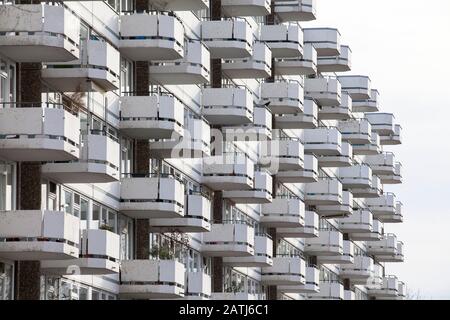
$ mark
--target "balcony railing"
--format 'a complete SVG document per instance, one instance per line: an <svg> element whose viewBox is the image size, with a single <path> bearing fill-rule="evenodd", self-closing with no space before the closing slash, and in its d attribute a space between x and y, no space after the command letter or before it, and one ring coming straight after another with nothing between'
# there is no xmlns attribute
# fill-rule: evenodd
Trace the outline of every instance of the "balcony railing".
<svg viewBox="0 0 450 320"><path fill-rule="evenodd" d="M151 174L147 175L135 174L127 174L121 180L121 195L120 210L131 217L139 219L164 218L179 218L184 216L185 197L184 184L180 179L171 175L159 174Z"/></svg>
<svg viewBox="0 0 450 320"><path fill-rule="evenodd" d="M80 149L80 120L77 115L66 110L62 104L52 103L34 103L4 102L0 104L0 156L8 160L15 161L58 161L73 160L79 157Z"/></svg>
<svg viewBox="0 0 450 320"><path fill-rule="evenodd" d="M120 53L135 61L168 60L173 60L182 58L184 54L184 28L181 20L174 14L170 12L158 11L149 11L145 12L132 12L121 16L120 27Z"/></svg>
<svg viewBox="0 0 450 320"><path fill-rule="evenodd" d="M0 7L0 21L2 21L0 28L0 53L13 59L18 62L62 62L71 61L79 58L80 51L79 42L79 36L80 20L62 5L40 4L2 4Z"/></svg>
<svg viewBox="0 0 450 320"><path fill-rule="evenodd" d="M65 212L41 210L18 210L16 211L0 211L0 257L4 259L21 261L34 260L61 260L78 258L79 253L80 223L78 218Z"/></svg>

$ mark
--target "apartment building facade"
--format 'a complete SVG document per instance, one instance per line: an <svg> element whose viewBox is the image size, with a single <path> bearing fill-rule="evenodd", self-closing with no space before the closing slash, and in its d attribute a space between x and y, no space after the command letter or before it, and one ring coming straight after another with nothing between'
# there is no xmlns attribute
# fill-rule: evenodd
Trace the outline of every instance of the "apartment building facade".
<svg viewBox="0 0 450 320"><path fill-rule="evenodd" d="M316 19L315 0L131 0L43 2L32 0L0 2L0 299L85 300L144 299L306 300L405 299L406 285L388 272L390 263L403 262L403 243L386 231L392 223L403 223L402 205L388 187L402 182L401 165L390 150L401 142L401 127L391 112L386 114L369 76L351 74L352 51L335 27L308 28L308 22Z"/></svg>

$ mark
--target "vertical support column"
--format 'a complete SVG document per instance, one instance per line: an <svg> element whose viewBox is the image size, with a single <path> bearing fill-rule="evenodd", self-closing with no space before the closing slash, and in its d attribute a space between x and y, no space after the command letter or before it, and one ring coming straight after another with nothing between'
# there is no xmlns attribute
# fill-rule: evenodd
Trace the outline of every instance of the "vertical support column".
<svg viewBox="0 0 450 320"><path fill-rule="evenodd" d="M149 259L150 249L150 241L149 237L150 231L148 219L136 219L136 258L140 260L145 260ZM134 145L134 169L135 173L146 175L150 173L150 162L151 158L149 144L149 140L135 140ZM149 63L146 61L135 61L135 87L136 95L141 96L147 96L149 93L150 82L149 77ZM148 0L135 0L135 10L139 12L145 11L149 9L149 4Z"/></svg>
<svg viewBox="0 0 450 320"><path fill-rule="evenodd" d="M23 162L18 164L18 205L20 210L40 210L42 201L41 186L41 164L38 162ZM15 298L18 300L40 300L40 261L20 261L16 263L15 274ZM39 63L20 63L18 79L20 101L26 103L34 103L39 104L42 98L41 91L41 73L42 65ZM33 3L31 1L24 3Z"/></svg>
<svg viewBox="0 0 450 320"><path fill-rule="evenodd" d="M224 279L223 261L223 257L212 257L212 292L223 292L223 277ZM210 59L211 73L211 88L222 88L222 59ZM221 223L223 220L223 191L215 191L213 198L213 223ZM222 16L221 0L210 0L210 16L211 20L221 20ZM211 147L213 155L221 155L223 148L223 139L219 131L214 138L216 138L210 142L212 143ZM220 127L215 127L214 130L220 130Z"/></svg>
<svg viewBox="0 0 450 320"><path fill-rule="evenodd" d="M212 292L223 292L223 281L224 277L223 262L223 257L213 257L212 262ZM223 220L223 191L215 191L213 199L213 223L221 223Z"/></svg>
<svg viewBox="0 0 450 320"><path fill-rule="evenodd" d="M277 254L278 240L276 228L269 228L268 232L272 239L273 243L273 257L276 257ZM277 292L277 286L268 286L268 300L277 300L278 297ZM276 59L272 58L271 73L270 77L266 78L266 82L275 82L275 60ZM272 197L275 198L277 194L278 188L278 184L275 174L272 177ZM273 12L273 2L272 5L272 13L266 16L265 19L266 24L271 25L275 24L275 15ZM275 127L275 116L276 115L272 114L272 129L276 128Z"/></svg>

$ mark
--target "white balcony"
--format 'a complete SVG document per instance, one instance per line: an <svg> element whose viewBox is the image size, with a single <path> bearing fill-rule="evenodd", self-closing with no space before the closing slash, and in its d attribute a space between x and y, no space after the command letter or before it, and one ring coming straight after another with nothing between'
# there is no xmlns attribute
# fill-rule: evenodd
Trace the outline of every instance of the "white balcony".
<svg viewBox="0 0 450 320"><path fill-rule="evenodd" d="M318 162L317 158L313 155L304 155L304 162L303 169L282 171L278 171L276 174L276 178L279 182L286 183L313 183L318 181Z"/></svg>
<svg viewBox="0 0 450 320"><path fill-rule="evenodd" d="M386 254L378 254L376 255L376 259L381 262L390 263L400 263L404 262L404 253L403 251L404 247L404 243L400 241L398 241L397 240L395 253L391 252L390 252Z"/></svg>
<svg viewBox="0 0 450 320"><path fill-rule="evenodd" d="M368 241L367 244L367 249L368 253L377 257L380 256L390 256L394 257L397 253L397 243L398 245L397 237L393 234L386 234L378 241Z"/></svg>
<svg viewBox="0 0 450 320"><path fill-rule="evenodd" d="M351 120L339 121L338 128L342 135L342 139L352 144L367 144L371 143L371 126L370 122L366 119L353 119Z"/></svg>
<svg viewBox="0 0 450 320"><path fill-rule="evenodd" d="M292 114L284 114L275 116L275 120L274 129L312 129L317 128L318 124L318 107L314 100L310 99L304 99L304 109L302 113Z"/></svg>
<svg viewBox="0 0 450 320"><path fill-rule="evenodd" d="M320 270L313 266L307 266L305 274L305 283L296 285L283 285L277 286L278 291L284 293L290 294L301 293L315 293L319 292L320 274Z"/></svg>
<svg viewBox="0 0 450 320"><path fill-rule="evenodd" d="M357 144L353 144L353 153L356 155L377 155L381 153L381 142L380 138L382 138L375 132L371 132L371 142L369 143Z"/></svg>
<svg viewBox="0 0 450 320"><path fill-rule="evenodd" d="M62 62L74 60L79 58L79 34L80 20L68 10L61 6L55 6L44 4L18 4L14 5L0 5L0 21L2 21L0 28L0 54L4 55L18 62L45 62L49 61Z"/></svg>
<svg viewBox="0 0 450 320"><path fill-rule="evenodd" d="M209 0L165 0L163 3L159 0L149 0L148 3L153 7L164 6L160 9L171 11L191 11L207 9L209 8Z"/></svg>
<svg viewBox="0 0 450 320"><path fill-rule="evenodd" d="M383 187L381 181L378 177L379 176L372 176L371 180L372 180L371 186L367 186L362 188L352 188L352 192L354 196L354 198L375 198L379 197L382 193L383 191Z"/></svg>
<svg viewBox="0 0 450 320"><path fill-rule="evenodd" d="M312 211L305 211L304 225L299 227L294 227L288 228L290 227L277 228L277 235L281 237L288 238L314 238L319 236L319 217L317 213Z"/></svg>
<svg viewBox="0 0 450 320"><path fill-rule="evenodd" d="M261 280L264 284L269 285L303 285L306 283L305 279L306 267L305 260L300 257L278 256L273 258L273 266L269 267L262 268L261 273Z"/></svg>
<svg viewBox="0 0 450 320"><path fill-rule="evenodd" d="M138 61L165 60L173 60L182 58L184 54L184 28L180 19L174 15L165 14L161 12L152 11L150 12L134 13L120 16L120 52L131 60Z"/></svg>
<svg viewBox="0 0 450 320"><path fill-rule="evenodd" d="M320 290L319 293L312 294L308 296L308 299L313 300L343 300L345 297L344 286L340 283L335 281L331 282L323 282L321 281L319 286Z"/></svg>
<svg viewBox="0 0 450 320"><path fill-rule="evenodd" d="M281 81L277 82L263 82L261 85L261 101L263 104L270 103L266 106L271 112L273 114L294 114L303 112L304 94L303 85L297 81Z"/></svg>
<svg viewBox="0 0 450 320"><path fill-rule="evenodd" d="M176 97L169 95L152 95L148 96L126 96L120 97L121 110L120 125L121 132L132 138L139 139L173 139L180 138L184 133L183 127L184 125L184 106Z"/></svg>
<svg viewBox="0 0 450 320"><path fill-rule="evenodd" d="M15 211L0 211L0 257L4 259L24 261L31 260L52 260L73 259L78 257L79 251L78 247L80 223L78 218L72 215L58 211L26 210L19 210Z"/></svg>
<svg viewBox="0 0 450 320"><path fill-rule="evenodd" d="M395 170L395 155L391 152L384 152L378 155L369 155L364 157L363 160L366 163L371 167L373 173L379 175L385 175L394 174Z"/></svg>
<svg viewBox="0 0 450 320"><path fill-rule="evenodd" d="M221 3L222 9L225 15L233 17L236 16L265 16L271 13L271 0L222 0Z"/></svg>
<svg viewBox="0 0 450 320"><path fill-rule="evenodd" d="M214 190L222 190L226 191L239 190L249 190L254 188L254 164L245 153L226 153L219 156L214 156L203 159L203 172L202 183Z"/></svg>
<svg viewBox="0 0 450 320"><path fill-rule="evenodd" d="M316 19L316 0L276 0L272 3L274 4L273 10L278 16L282 22L287 21L311 21Z"/></svg>
<svg viewBox="0 0 450 320"><path fill-rule="evenodd" d="M50 260L41 262L41 269L44 274L51 275L69 275L73 274L90 275L119 274L120 239L119 235L106 230L92 229L82 230L80 244L79 258L71 260Z"/></svg>
<svg viewBox="0 0 450 320"><path fill-rule="evenodd" d="M332 28L304 28L304 44L311 44L315 47L318 56L336 56L340 55L341 51L341 36L340 32L336 29Z"/></svg>
<svg viewBox="0 0 450 320"><path fill-rule="evenodd" d="M374 262L372 258L367 256L357 255L354 259L354 264L344 265L341 266L339 274L341 278L351 279L350 280L353 284L362 285L366 284L367 280L373 276Z"/></svg>
<svg viewBox="0 0 450 320"><path fill-rule="evenodd" d="M241 125L253 122L253 97L251 92L247 89L243 87L230 87L228 88L204 88L202 94L202 114L211 125Z"/></svg>
<svg viewBox="0 0 450 320"><path fill-rule="evenodd" d="M390 298L394 298L398 297L399 284L398 281L397 277L393 276L386 276L382 278L382 282L380 286L368 287L368 295L376 299L380 299L382 300Z"/></svg>
<svg viewBox="0 0 450 320"><path fill-rule="evenodd" d="M352 75L347 76L339 76L338 79L342 87L342 91L346 91L352 98L354 100L362 100L371 99L372 90L371 87L371 80L368 76Z"/></svg>
<svg viewBox="0 0 450 320"><path fill-rule="evenodd" d="M259 142L272 139L272 114L269 109L264 106L255 106L253 116L253 123L236 126L228 126L222 128L222 132L226 141L259 141Z"/></svg>
<svg viewBox="0 0 450 320"><path fill-rule="evenodd" d="M343 235L340 231L323 230L319 230L319 238L310 238L305 240L305 245L304 249L305 253L312 255L321 256L342 256L344 251L343 246L344 244Z"/></svg>
<svg viewBox="0 0 450 320"><path fill-rule="evenodd" d="M52 62L47 64L41 72L42 79L51 86L51 88L57 91L68 92L73 92L96 91L98 86L105 91L118 90L120 81L120 53L110 44L104 40L92 37L91 39L82 41L80 55L80 59L65 63Z"/></svg>
<svg viewBox="0 0 450 320"><path fill-rule="evenodd" d="M342 204L332 205L320 205L316 207L318 215L322 218L340 218L350 216L353 212L353 194L348 191L342 191Z"/></svg>
<svg viewBox="0 0 450 320"><path fill-rule="evenodd" d="M277 227L282 228L292 228L301 227L305 225L305 206L303 201L297 198L277 197L273 199L272 203L264 204L262 205L261 210L260 222L261 224L271 228Z"/></svg>
<svg viewBox="0 0 450 320"><path fill-rule="evenodd" d="M389 135L384 135L380 137L380 144L383 145L398 145L402 144L402 129L401 125L396 124L394 129L394 133Z"/></svg>
<svg viewBox="0 0 450 320"><path fill-rule="evenodd" d="M125 260L121 262L121 271L119 293L121 299L170 299L183 298L185 291L185 268L183 264L174 260Z"/></svg>
<svg viewBox="0 0 450 320"><path fill-rule="evenodd" d="M103 131L90 130L92 131L82 137L82 141L80 159L68 162L57 162L47 163L43 165L41 170L43 175L47 177L63 183L98 183L115 182L119 180L120 152L120 144L116 137L111 136L107 133Z"/></svg>
<svg viewBox="0 0 450 320"><path fill-rule="evenodd" d="M378 220L374 218L373 220L372 227L372 231L370 232L366 231L361 233L355 232L351 234L351 239L354 241L371 241L376 242L381 240L383 236L383 227L382 223Z"/></svg>
<svg viewBox="0 0 450 320"><path fill-rule="evenodd" d="M223 60L222 65L222 70L223 74L232 79L244 79L263 78L267 78L271 76L272 60L272 54L270 49L265 43L261 42L255 42L253 45L253 51L251 56L246 58L229 60Z"/></svg>
<svg viewBox="0 0 450 320"><path fill-rule="evenodd" d="M257 294L246 292L213 292L211 298L211 300L215 300L244 301L249 301L264 300Z"/></svg>
<svg viewBox="0 0 450 320"><path fill-rule="evenodd" d="M348 290L344 290L344 300L347 301L352 301L356 300L356 295L354 291Z"/></svg>
<svg viewBox="0 0 450 320"><path fill-rule="evenodd" d="M360 209L354 210L352 214L348 217L339 219L339 229L344 233L350 233L348 234L357 233L369 233L373 231L373 215L370 210L363 208L365 209Z"/></svg>
<svg viewBox="0 0 450 320"><path fill-rule="evenodd" d="M185 299L190 300L194 300L209 299L211 296L211 276L201 271L195 272L187 272L187 277Z"/></svg>
<svg viewBox="0 0 450 320"><path fill-rule="evenodd" d="M314 99L318 105L323 106L333 106L341 104L341 86L338 80L334 78L305 78L305 96Z"/></svg>
<svg viewBox="0 0 450 320"><path fill-rule="evenodd" d="M223 191L223 197L231 200L235 203L256 204L263 204L272 202L272 177L269 172L260 170L254 172L254 185L253 189L247 190L241 190Z"/></svg>
<svg viewBox="0 0 450 320"><path fill-rule="evenodd" d="M186 43L184 57L178 60L170 61L165 61L151 62L149 68L150 78L150 82L154 84L167 85L196 85L208 83L210 80L210 54L208 49L200 40L188 40Z"/></svg>
<svg viewBox="0 0 450 320"><path fill-rule="evenodd" d="M350 96L345 92L341 92L341 100L340 104L332 105L334 106L328 106L322 105L319 111L319 120L343 120L350 119L352 114L352 100Z"/></svg>
<svg viewBox="0 0 450 320"><path fill-rule="evenodd" d="M318 71L323 73L324 72L346 72L351 70L352 66L352 52L349 46L341 45L340 50L340 54L335 56L324 56L318 57Z"/></svg>
<svg viewBox="0 0 450 320"><path fill-rule="evenodd" d="M398 296L396 300L406 300L407 296L406 284L403 282L399 281L398 284L399 282Z"/></svg>
<svg viewBox="0 0 450 320"><path fill-rule="evenodd" d="M402 217L401 212L401 203L396 201L396 196L392 193L385 193L376 198L366 199L365 202L367 206L373 213L374 217L378 219L383 222L385 219L390 220L397 220L396 216Z"/></svg>
<svg viewBox="0 0 450 320"><path fill-rule="evenodd" d="M343 254L341 255L336 255L322 256L318 257L318 262L321 264L328 264L345 265L354 263L355 246L354 245L352 241L344 240L343 243Z"/></svg>
<svg viewBox="0 0 450 320"><path fill-rule="evenodd" d="M216 21L202 21L201 25L202 37L203 41L210 50L211 59L233 59L250 57L253 52L252 46L253 42L253 32L249 23L244 19L231 19Z"/></svg>
<svg viewBox="0 0 450 320"><path fill-rule="evenodd" d="M370 94L370 98L366 99L354 99L353 102L353 111L356 112L378 112L380 108L380 94L378 90L376 89L371 89Z"/></svg>
<svg viewBox="0 0 450 320"><path fill-rule="evenodd" d="M275 60L275 74L283 76L294 75L317 75L317 53L315 49L312 44L304 44L303 51L303 55L295 57L277 58Z"/></svg>
<svg viewBox="0 0 450 320"><path fill-rule="evenodd" d="M186 196L185 203L186 205L184 217L168 218L152 218L149 222L151 231L163 233L176 231L186 233L192 233L209 232L211 229L211 200L205 195L201 193L191 193Z"/></svg>
<svg viewBox="0 0 450 320"><path fill-rule="evenodd" d="M393 114L391 113L365 113L364 115L366 119L368 119L371 124L372 128L372 132L373 131L377 132L380 136L390 136L394 134L395 132L395 118Z"/></svg>
<svg viewBox="0 0 450 320"><path fill-rule="evenodd" d="M203 233L202 253L207 256L236 257L250 257L255 255L255 232L254 228L242 222L227 222L221 224L217 223L213 224L210 232Z"/></svg>
<svg viewBox="0 0 450 320"><path fill-rule="evenodd" d="M140 175L129 175L122 178L120 190L121 199L120 206L120 211L130 217L138 219L165 218L179 218L184 216L185 196L184 184L181 180L173 176L160 174L150 175Z"/></svg>
<svg viewBox="0 0 450 320"><path fill-rule="evenodd" d="M250 267L248 268L256 267L258 268L269 267L273 265L273 244L272 239L265 235L256 235L254 242L255 246L254 251L254 256L240 257L226 257L223 259L223 263L230 266L237 267Z"/></svg>
<svg viewBox="0 0 450 320"><path fill-rule="evenodd" d="M319 156L326 155L330 155L337 156L341 155L342 150L341 147L342 143L342 139L341 134L338 129L333 127L329 128L325 127L320 127L315 129L308 129L304 131L304 144L305 152L310 154L314 154Z"/></svg>
<svg viewBox="0 0 450 320"><path fill-rule="evenodd" d="M403 183L402 172L402 164L396 161L394 169L394 173L386 174L380 174L379 177L382 183L385 184L401 184Z"/></svg>
<svg viewBox="0 0 450 320"><path fill-rule="evenodd" d="M394 210L393 210L389 207L385 207L385 209L381 209L384 207L381 207L371 206L371 210L374 212L374 216L382 222L385 223L402 223L403 221L403 215L402 213L403 205L401 202L397 202L396 201Z"/></svg>
<svg viewBox="0 0 450 320"><path fill-rule="evenodd" d="M266 25L261 25L260 30L260 41L266 42L272 52L272 56L276 58L299 57L303 55L303 31L298 23L292 23L290 24Z"/></svg>
<svg viewBox="0 0 450 320"><path fill-rule="evenodd" d="M278 138L271 141L262 142L262 148L264 148L261 153L258 163L264 167L270 168L270 171L278 171L300 170L304 168L304 148L302 143L299 139L293 138Z"/></svg>
<svg viewBox="0 0 450 320"><path fill-rule="evenodd" d="M344 188L352 189L355 188L370 188L372 185L372 170L369 166L364 164L354 165L350 167L340 168L338 175L341 182Z"/></svg>
<svg viewBox="0 0 450 320"><path fill-rule="evenodd" d="M341 205L343 201L342 196L342 185L340 181L336 179L320 179L319 181L312 183L306 184L305 195L305 203L308 205Z"/></svg>
<svg viewBox="0 0 450 320"><path fill-rule="evenodd" d="M353 162L353 146L346 142L341 142L341 153L338 155L325 155L318 158L319 163L320 167L329 167L333 168L346 167L352 166Z"/></svg>
<svg viewBox="0 0 450 320"><path fill-rule="evenodd" d="M182 138L174 140L159 140L150 142L150 149L153 157L162 159L171 158L202 158L210 155L210 141L211 133L210 126L204 118L198 116L190 115L184 121L184 129Z"/></svg>
<svg viewBox="0 0 450 320"><path fill-rule="evenodd" d="M39 104L35 105L33 104L19 103L16 107L10 109L6 103L0 110L0 157L12 161L60 161L77 159L79 157L80 125L80 120L77 116L63 109L63 105Z"/></svg>

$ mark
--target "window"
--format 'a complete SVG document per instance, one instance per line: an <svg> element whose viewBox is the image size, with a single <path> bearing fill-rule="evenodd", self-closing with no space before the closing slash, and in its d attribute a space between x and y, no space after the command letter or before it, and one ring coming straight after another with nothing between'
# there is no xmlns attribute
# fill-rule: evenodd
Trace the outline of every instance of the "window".
<svg viewBox="0 0 450 320"><path fill-rule="evenodd" d="M9 264L6 264L2 262L0 262L0 300L12 300L13 298L12 294L13 284L13 266Z"/></svg>
<svg viewBox="0 0 450 320"><path fill-rule="evenodd" d="M130 62L122 58L121 63L121 75L120 79L121 87L121 94L126 93L133 92L134 88L133 87L133 64Z"/></svg>
<svg viewBox="0 0 450 320"><path fill-rule="evenodd" d="M87 226L88 215L89 205L89 201L83 198L81 199L80 208L80 218L82 221L82 225L83 223L82 229L86 228Z"/></svg>
<svg viewBox="0 0 450 320"><path fill-rule="evenodd" d="M0 210L14 210L15 185L15 177L14 165L4 164L0 163Z"/></svg>
<svg viewBox="0 0 450 320"><path fill-rule="evenodd" d="M16 78L15 67L13 64L9 63L5 60L0 58L0 103L5 102L14 102L15 100L16 82L15 84ZM9 107L9 105L3 105L0 107Z"/></svg>
<svg viewBox="0 0 450 320"><path fill-rule="evenodd" d="M118 222L118 226L119 230L118 231L120 238L120 260L128 260L133 258L133 229L134 225L133 224L133 220L123 215L119 215Z"/></svg>
<svg viewBox="0 0 450 320"><path fill-rule="evenodd" d="M128 173L132 173L133 171L133 165L132 167L133 161L133 150L131 141L123 138L121 140L121 165L120 172L123 174Z"/></svg>
<svg viewBox="0 0 450 320"><path fill-rule="evenodd" d="M47 204L47 209L50 210L57 210L57 187L56 183L50 181L48 184Z"/></svg>

